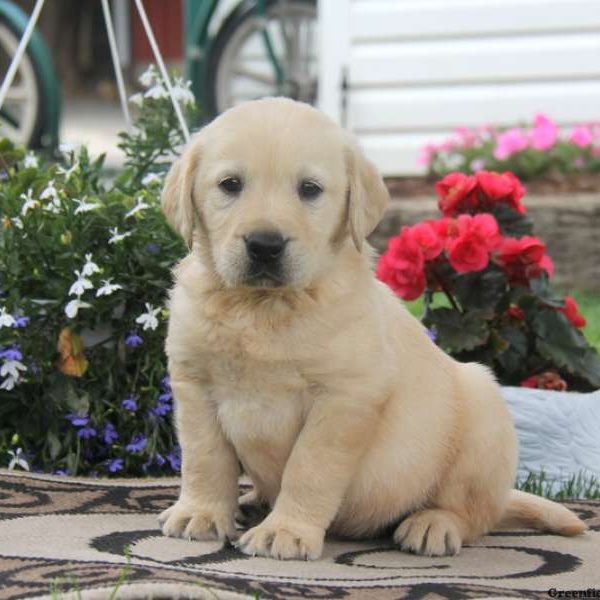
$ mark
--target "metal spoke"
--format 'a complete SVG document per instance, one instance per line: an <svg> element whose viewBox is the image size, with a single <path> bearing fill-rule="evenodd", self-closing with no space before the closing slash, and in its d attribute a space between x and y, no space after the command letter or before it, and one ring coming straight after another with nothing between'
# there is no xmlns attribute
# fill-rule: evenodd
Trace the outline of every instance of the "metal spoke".
<svg viewBox="0 0 600 600"><path fill-rule="evenodd" d="M6 97L6 101L7 103L11 102L12 103L26 101L29 97L29 93L26 86L12 86L8 91Z"/></svg>
<svg viewBox="0 0 600 600"><path fill-rule="evenodd" d="M237 66L233 68L232 73L237 76L242 77L256 81L260 82L266 85L275 85L276 81L272 74L267 74L256 72L244 67Z"/></svg>

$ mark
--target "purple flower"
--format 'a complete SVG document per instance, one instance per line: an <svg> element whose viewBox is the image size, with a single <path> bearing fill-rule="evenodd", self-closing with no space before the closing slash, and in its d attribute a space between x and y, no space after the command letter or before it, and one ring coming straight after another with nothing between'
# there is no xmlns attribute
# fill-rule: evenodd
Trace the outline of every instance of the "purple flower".
<svg viewBox="0 0 600 600"><path fill-rule="evenodd" d="M70 421L72 425L78 427L82 427L86 426L89 422L89 417L84 414L71 413L65 416Z"/></svg>
<svg viewBox="0 0 600 600"><path fill-rule="evenodd" d="M433 341L435 342L437 338L437 331L436 331L432 329L427 329L426 332L427 336Z"/></svg>
<svg viewBox="0 0 600 600"><path fill-rule="evenodd" d="M130 395L130 396L122 401L122 405L126 410L135 411L137 410L137 401L140 397L136 395Z"/></svg>
<svg viewBox="0 0 600 600"><path fill-rule="evenodd" d="M106 464L109 472L114 473L115 473L122 470L124 466L124 462L122 458L114 458L116 459L108 460Z"/></svg>
<svg viewBox="0 0 600 600"><path fill-rule="evenodd" d="M67 476L69 475L69 471L68 470L64 470L60 469L55 471L54 470L53 474L59 476Z"/></svg>
<svg viewBox="0 0 600 600"><path fill-rule="evenodd" d="M161 467L165 464L166 460L161 454L157 453L155 453L154 458L153 456L154 461L157 466Z"/></svg>
<svg viewBox="0 0 600 600"><path fill-rule="evenodd" d="M157 418L161 418L165 416L172 411L172 405L168 403L164 402L159 402L153 407L148 410L148 415Z"/></svg>
<svg viewBox="0 0 600 600"><path fill-rule="evenodd" d="M19 349L15 345L11 348L6 348L4 351L0 352L0 357L7 360L11 360L22 361L23 357Z"/></svg>
<svg viewBox="0 0 600 600"><path fill-rule="evenodd" d="M131 347L136 347L143 344L144 341L142 337L139 336L136 330L130 331L125 339L126 346Z"/></svg>
<svg viewBox="0 0 600 600"><path fill-rule="evenodd" d="M179 445L176 445L174 449L168 454L166 458L170 465L172 470L179 471L181 467L181 450Z"/></svg>
<svg viewBox="0 0 600 600"><path fill-rule="evenodd" d="M170 377L167 375L161 379L160 386L166 391L170 391L171 390Z"/></svg>
<svg viewBox="0 0 600 600"><path fill-rule="evenodd" d="M159 402L167 403L171 401L173 397L172 392L170 391L166 391L159 396Z"/></svg>
<svg viewBox="0 0 600 600"><path fill-rule="evenodd" d="M156 254L161 251L161 246L158 244L154 243L150 243L146 245L146 251L152 254Z"/></svg>
<svg viewBox="0 0 600 600"><path fill-rule="evenodd" d="M137 454L141 453L147 444L147 437L141 434L138 434L133 437L131 441L126 447L126 451L133 454Z"/></svg>
<svg viewBox="0 0 600 600"><path fill-rule="evenodd" d="M119 438L119 436L114 427L110 422L104 428L102 434L102 439L106 445L110 445Z"/></svg>
<svg viewBox="0 0 600 600"><path fill-rule="evenodd" d="M79 438L85 439L89 439L96 436L97 434L96 430L93 427L89 426L85 426L78 430L77 434Z"/></svg>
<svg viewBox="0 0 600 600"><path fill-rule="evenodd" d="M26 316L19 316L13 315L13 317L15 321L13 325L13 328L22 328L26 327L29 323L30 322L30 318Z"/></svg>

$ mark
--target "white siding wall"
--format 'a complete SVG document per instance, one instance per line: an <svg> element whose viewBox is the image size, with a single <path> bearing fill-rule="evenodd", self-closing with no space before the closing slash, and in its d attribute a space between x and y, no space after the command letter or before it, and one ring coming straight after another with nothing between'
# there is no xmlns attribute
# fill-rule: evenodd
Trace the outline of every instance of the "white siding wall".
<svg viewBox="0 0 600 600"><path fill-rule="evenodd" d="M581 121L600 120L600 0L320 0L321 107L356 132L367 153L386 175L417 173L421 170L416 161L419 149L425 143L443 139L456 127L488 124L507 125L530 120L536 112L545 112L565 126ZM343 73L348 87L344 93L339 87Z"/></svg>

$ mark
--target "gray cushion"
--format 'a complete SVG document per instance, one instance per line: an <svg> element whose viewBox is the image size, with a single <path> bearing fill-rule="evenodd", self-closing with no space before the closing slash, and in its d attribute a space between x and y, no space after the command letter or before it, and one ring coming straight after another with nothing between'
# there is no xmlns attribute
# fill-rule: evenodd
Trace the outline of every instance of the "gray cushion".
<svg viewBox="0 0 600 600"><path fill-rule="evenodd" d="M600 391L589 393L560 392L512 387L504 387L501 392L511 411L519 438L519 479L526 478L529 472L539 473L543 471L548 479L563 483L580 474L586 477L592 476L600 480Z"/></svg>

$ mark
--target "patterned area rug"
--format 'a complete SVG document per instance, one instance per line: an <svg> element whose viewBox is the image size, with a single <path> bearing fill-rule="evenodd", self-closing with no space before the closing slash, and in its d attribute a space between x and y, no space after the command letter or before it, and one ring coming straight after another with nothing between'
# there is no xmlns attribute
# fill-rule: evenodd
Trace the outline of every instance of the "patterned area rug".
<svg viewBox="0 0 600 600"><path fill-rule="evenodd" d="M600 589L600 502L582 501L568 503L592 528L582 537L570 539L523 531L495 532L451 558L427 558L401 553L386 539L358 542L329 539L322 559L316 562L293 561L279 562L271 559L246 557L231 546L164 538L157 528L156 515L177 498L177 480L100 481L16 474L0 470L0 599L51 597L51 589L80 590L82 598L108 598L128 562L128 573L115 598L195 598L226 599L242 598L387 599L548 598L548 589L569 590ZM129 559L125 557L124 548L129 547Z"/></svg>

